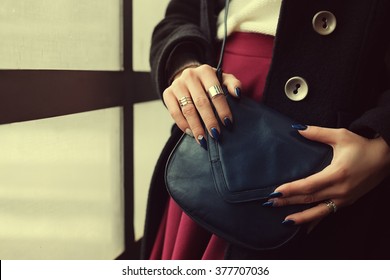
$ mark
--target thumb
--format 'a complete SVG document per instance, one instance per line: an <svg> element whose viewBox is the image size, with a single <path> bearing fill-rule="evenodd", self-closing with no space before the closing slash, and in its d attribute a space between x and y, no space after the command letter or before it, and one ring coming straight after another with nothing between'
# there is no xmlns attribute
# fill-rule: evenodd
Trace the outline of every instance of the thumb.
<svg viewBox="0 0 390 280"><path fill-rule="evenodd" d="M335 144L336 140L335 129L321 127L315 126L307 126L307 128L303 130L301 129L300 128L299 133L304 137L310 140L324 143L330 145L331 145Z"/></svg>

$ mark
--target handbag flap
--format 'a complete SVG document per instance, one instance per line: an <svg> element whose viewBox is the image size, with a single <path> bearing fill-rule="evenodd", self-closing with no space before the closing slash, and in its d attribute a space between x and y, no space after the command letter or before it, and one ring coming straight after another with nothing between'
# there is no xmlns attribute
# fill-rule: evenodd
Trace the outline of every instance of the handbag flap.
<svg viewBox="0 0 390 280"><path fill-rule="evenodd" d="M330 146L308 140L290 126L296 122L287 117L262 104L243 98L239 101L228 98L230 108L234 117L234 129L230 131L223 128L222 133L223 137L218 143L212 138L208 136L209 158L216 189L225 201L233 203L265 199L281 184L306 177L320 171L330 163L333 153Z"/></svg>

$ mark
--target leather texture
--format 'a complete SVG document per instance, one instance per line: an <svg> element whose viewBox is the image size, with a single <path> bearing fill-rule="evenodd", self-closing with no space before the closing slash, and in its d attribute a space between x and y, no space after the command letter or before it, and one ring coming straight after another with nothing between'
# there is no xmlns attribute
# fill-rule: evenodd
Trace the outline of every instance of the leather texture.
<svg viewBox="0 0 390 280"><path fill-rule="evenodd" d="M168 191L177 204L195 221L208 230L234 244L257 250L278 248L294 237L301 227L281 225L286 215L307 209L311 205L298 205L275 208L269 208L261 206L272 192L281 184L309 176L320 171L331 162L333 155L332 148L327 145L307 140L290 126L296 122L263 105L246 98L242 98L238 101L228 96L228 101L234 117L234 129L230 131L221 125L223 138L218 142L208 136L208 152L199 146L194 139L184 134L172 152L167 163L165 178Z"/></svg>

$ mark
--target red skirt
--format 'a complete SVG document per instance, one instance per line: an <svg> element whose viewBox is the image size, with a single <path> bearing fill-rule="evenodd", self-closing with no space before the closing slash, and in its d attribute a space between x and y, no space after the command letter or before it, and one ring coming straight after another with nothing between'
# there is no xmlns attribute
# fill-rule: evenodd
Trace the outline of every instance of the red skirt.
<svg viewBox="0 0 390 280"><path fill-rule="evenodd" d="M201 227L185 214L177 204L170 198L167 204L150 257L150 259L175 260L205 259L214 260L223 259L228 243L221 238L207 231ZM260 101L261 99L272 57L273 43L273 37L255 33L235 33L228 37L225 49L223 67L224 73L229 73L234 75L241 81L242 85L241 91L243 95L249 96L255 100Z"/></svg>

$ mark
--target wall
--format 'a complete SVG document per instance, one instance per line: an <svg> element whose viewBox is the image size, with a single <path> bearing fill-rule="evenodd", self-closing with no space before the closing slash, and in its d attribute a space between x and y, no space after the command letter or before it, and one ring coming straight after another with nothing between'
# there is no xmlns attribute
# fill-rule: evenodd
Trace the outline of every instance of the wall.
<svg viewBox="0 0 390 280"><path fill-rule="evenodd" d="M121 107L105 109L51 118L0 125L0 259L113 259L124 251L123 174L123 120ZM123 67L123 38L122 21L123 5L121 0L36 0L32 1L18 0L1 0L0 5L0 69L26 69L120 71Z"/></svg>

